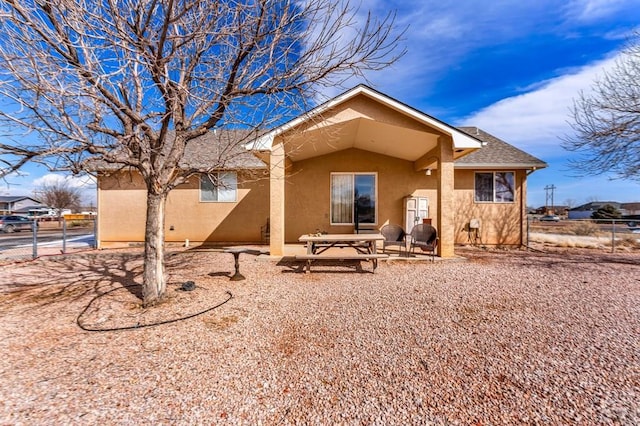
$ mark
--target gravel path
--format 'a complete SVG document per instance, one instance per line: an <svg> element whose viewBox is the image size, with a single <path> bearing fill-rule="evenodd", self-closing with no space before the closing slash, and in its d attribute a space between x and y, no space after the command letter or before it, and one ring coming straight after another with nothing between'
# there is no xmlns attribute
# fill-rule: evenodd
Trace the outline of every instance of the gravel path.
<svg viewBox="0 0 640 426"><path fill-rule="evenodd" d="M296 273L297 264L257 262L248 255L241 256L245 281L229 282L228 275L234 269L231 255L217 252L180 251L168 256L170 283L167 302L143 311L135 296L137 288L120 288L140 282L140 253L128 251L99 252L0 267L0 424L372 424L377 425L438 424L640 424L640 254L585 251L541 253L464 250L469 262L411 263L382 263L375 274L347 265L314 267L311 274ZM104 329L148 324L197 313L225 301L228 290L234 297L214 310L184 321L126 331L86 332L76 325L77 316L85 327ZM177 291L183 281L194 280L198 288L192 292Z"/></svg>

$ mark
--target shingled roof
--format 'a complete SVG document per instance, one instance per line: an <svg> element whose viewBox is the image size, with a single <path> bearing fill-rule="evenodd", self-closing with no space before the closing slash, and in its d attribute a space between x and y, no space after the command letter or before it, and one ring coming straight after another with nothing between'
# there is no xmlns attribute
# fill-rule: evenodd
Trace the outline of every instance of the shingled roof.
<svg viewBox="0 0 640 426"><path fill-rule="evenodd" d="M458 129L486 143L482 148L460 158L455 161L455 168L486 168L503 169L507 168L526 169L538 169L547 167L547 163L519 149L496 137L476 127L459 127Z"/></svg>
<svg viewBox="0 0 640 426"><path fill-rule="evenodd" d="M180 167L186 167L198 169L208 169L214 165L219 169L261 169L266 168L266 165L252 153L246 150L244 145L255 137L255 133L252 139L250 132L238 130L227 130L225 131L211 131L204 135L191 141L187 146L184 156L180 163Z"/></svg>
<svg viewBox="0 0 640 426"><path fill-rule="evenodd" d="M215 130L208 133L189 142L186 147L184 155L179 164L180 168L206 171L212 168L220 170L261 169L266 169L266 164L245 148L245 144L255 137L255 132L236 130ZM91 163L92 170L116 170L121 167L116 164L109 164L100 160L96 160Z"/></svg>

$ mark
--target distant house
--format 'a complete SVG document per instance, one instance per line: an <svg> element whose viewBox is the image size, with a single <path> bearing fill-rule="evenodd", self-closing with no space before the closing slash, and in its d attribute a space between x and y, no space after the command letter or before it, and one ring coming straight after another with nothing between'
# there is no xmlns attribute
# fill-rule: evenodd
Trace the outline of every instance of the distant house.
<svg viewBox="0 0 640 426"><path fill-rule="evenodd" d="M623 216L632 217L637 218L635 217L640 217L640 202L630 202L628 203L621 203L620 208L621 213L622 212Z"/></svg>
<svg viewBox="0 0 640 426"><path fill-rule="evenodd" d="M455 243L467 243L477 236L484 244L521 245L526 243L526 199L527 177L532 171L547 167L546 163L475 127L457 128L365 86L357 86L311 111L255 139L213 174L201 173L220 163L218 157L224 132L211 133L191 142L187 147L184 159L192 169L202 172L169 193L166 206L165 237L167 241L240 243L261 242L265 223L270 225L270 254L276 256L286 255L285 245L298 243L300 235L322 231L333 233L352 233L364 228L377 229L388 223L400 224L408 232L416 223L430 222L437 228L440 239L438 256L453 257ZM118 170L97 167L99 216L98 243L100 247L144 240L146 188L139 174L128 169Z"/></svg>
<svg viewBox="0 0 640 426"><path fill-rule="evenodd" d="M567 216L570 209L569 206L563 205L554 205L552 206L541 206L535 210L535 214L543 215L552 214L562 216Z"/></svg>
<svg viewBox="0 0 640 426"><path fill-rule="evenodd" d="M30 209L36 209L41 208L46 206L39 201L33 198L25 196L0 196L0 214L8 214L15 213L28 214Z"/></svg>
<svg viewBox="0 0 640 426"><path fill-rule="evenodd" d="M599 209L606 205L610 205L614 207L619 210L621 209L621 203L612 201L593 201L571 209L568 214L568 219L590 219L593 213Z"/></svg>

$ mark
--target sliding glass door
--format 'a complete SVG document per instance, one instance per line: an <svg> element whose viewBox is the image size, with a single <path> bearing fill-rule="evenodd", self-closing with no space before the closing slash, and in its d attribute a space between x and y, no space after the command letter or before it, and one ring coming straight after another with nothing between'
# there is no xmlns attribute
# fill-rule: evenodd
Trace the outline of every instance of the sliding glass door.
<svg viewBox="0 0 640 426"><path fill-rule="evenodd" d="M356 222L360 224L375 224L377 215L376 212L376 186L377 175L374 173L331 173L331 225L354 225Z"/></svg>

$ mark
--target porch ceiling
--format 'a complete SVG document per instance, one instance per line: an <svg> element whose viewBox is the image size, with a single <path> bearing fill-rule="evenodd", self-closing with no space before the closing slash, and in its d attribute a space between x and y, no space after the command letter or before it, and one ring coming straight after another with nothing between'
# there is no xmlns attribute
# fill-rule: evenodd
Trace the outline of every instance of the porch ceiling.
<svg viewBox="0 0 640 426"><path fill-rule="evenodd" d="M334 123L325 123L321 126L288 136L285 141L287 155L291 161L297 161L328 154L350 148L355 148L410 161L415 161L437 146L439 134L416 130L360 117L351 120Z"/></svg>

